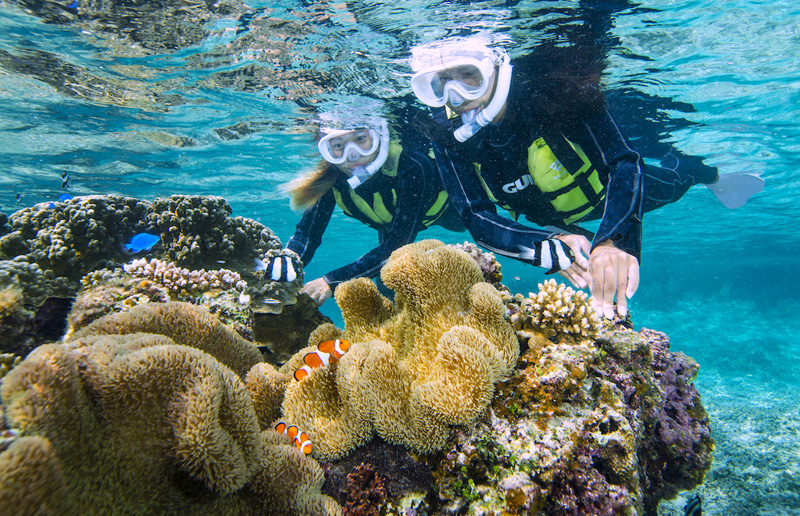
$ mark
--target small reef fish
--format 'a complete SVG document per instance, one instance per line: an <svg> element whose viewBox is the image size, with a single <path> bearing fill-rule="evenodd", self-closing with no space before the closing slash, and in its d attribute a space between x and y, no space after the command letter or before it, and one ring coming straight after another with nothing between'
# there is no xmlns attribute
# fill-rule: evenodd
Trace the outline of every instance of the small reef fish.
<svg viewBox="0 0 800 516"><path fill-rule="evenodd" d="M287 425L283 422L278 422L275 428L276 431L288 435L292 441L293 445L306 455L312 454L313 449L313 445L307 433L299 430L297 426L291 425Z"/></svg>
<svg viewBox="0 0 800 516"><path fill-rule="evenodd" d="M21 198L22 198L21 194L17 193L15 195L16 203L19 205L21 202Z"/></svg>
<svg viewBox="0 0 800 516"><path fill-rule="evenodd" d="M159 236L154 235L147 233L139 233L131 238L129 242L124 246L127 250L133 253L138 253L142 251L148 251L154 247L160 240Z"/></svg>
<svg viewBox="0 0 800 516"><path fill-rule="evenodd" d="M300 381L309 375L313 368L324 367L337 362L349 348L350 342L344 339L336 339L319 342L317 351L307 353L303 358L305 365L295 371L294 378L298 381Z"/></svg>
<svg viewBox="0 0 800 516"><path fill-rule="evenodd" d="M70 195L65 193L66 194L61 194L58 199L59 201L64 202L69 200L73 198L74 197Z"/></svg>
<svg viewBox="0 0 800 516"><path fill-rule="evenodd" d="M289 282L293 281L297 278L297 274L291 258L279 255L265 262L257 258L254 258L255 266L255 271L266 271L266 273L272 281L276 281Z"/></svg>
<svg viewBox="0 0 800 516"><path fill-rule="evenodd" d="M684 507L684 516L702 516L702 501L699 495L695 494L686 504Z"/></svg>

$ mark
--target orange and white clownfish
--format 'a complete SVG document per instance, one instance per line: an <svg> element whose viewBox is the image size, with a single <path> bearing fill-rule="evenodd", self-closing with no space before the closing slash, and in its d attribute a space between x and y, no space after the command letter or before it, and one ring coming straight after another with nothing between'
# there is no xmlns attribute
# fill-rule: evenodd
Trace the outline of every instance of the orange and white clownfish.
<svg viewBox="0 0 800 516"><path fill-rule="evenodd" d="M303 359L305 365L295 371L294 376L298 382L308 376L313 368L327 366L336 362L340 359L349 348L350 342L344 339L336 339L334 340L328 340L320 342L317 350L306 354Z"/></svg>
<svg viewBox="0 0 800 516"><path fill-rule="evenodd" d="M289 425L287 426L285 422L278 422L275 427L275 430L289 436L294 446L306 455L312 454L313 449L313 445L308 434L305 432L299 430L297 426L293 425Z"/></svg>

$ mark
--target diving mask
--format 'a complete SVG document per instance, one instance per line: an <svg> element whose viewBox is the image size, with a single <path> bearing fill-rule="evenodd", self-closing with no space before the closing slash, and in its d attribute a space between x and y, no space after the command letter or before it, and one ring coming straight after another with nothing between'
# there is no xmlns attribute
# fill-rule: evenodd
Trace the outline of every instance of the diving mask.
<svg viewBox="0 0 800 516"><path fill-rule="evenodd" d="M377 130L365 127L360 128L343 130L337 129L322 130L327 133L318 141L318 148L321 155L326 161L332 164L341 164L347 161L352 162L371 155L377 151L381 141Z"/></svg>
<svg viewBox="0 0 800 516"><path fill-rule="evenodd" d="M491 85L496 63L489 57L479 59L472 57L458 57L442 61L439 65L427 67L415 73L411 80L412 89L421 102L432 107L442 107L449 102L452 106L456 107L467 101L477 99L484 95Z"/></svg>

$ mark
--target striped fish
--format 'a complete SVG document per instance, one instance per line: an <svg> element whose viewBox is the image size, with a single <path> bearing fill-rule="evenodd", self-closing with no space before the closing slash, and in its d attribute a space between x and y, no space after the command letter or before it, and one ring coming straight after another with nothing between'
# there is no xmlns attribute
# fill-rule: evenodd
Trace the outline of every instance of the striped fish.
<svg viewBox="0 0 800 516"><path fill-rule="evenodd" d="M336 362L346 353L349 348L350 344L346 339L336 339L334 340L328 340L320 342L317 350L306 354L303 359L305 365L295 371L294 377L298 382L308 376L314 368L323 367L327 366Z"/></svg>
<svg viewBox="0 0 800 516"><path fill-rule="evenodd" d="M294 425L286 425L286 423L281 421L276 424L275 429L278 432L288 435L291 440L293 445L306 455L312 454L313 449L313 445L307 433L300 430Z"/></svg>
<svg viewBox="0 0 800 516"><path fill-rule="evenodd" d="M694 494L693 498L690 498L684 507L684 516L702 516L702 500L698 494Z"/></svg>
<svg viewBox="0 0 800 516"><path fill-rule="evenodd" d="M268 259L266 262L254 257L255 267L255 271L265 271L267 276L273 281L290 282L294 281L297 277L297 273L293 261L290 257L283 255L279 255Z"/></svg>

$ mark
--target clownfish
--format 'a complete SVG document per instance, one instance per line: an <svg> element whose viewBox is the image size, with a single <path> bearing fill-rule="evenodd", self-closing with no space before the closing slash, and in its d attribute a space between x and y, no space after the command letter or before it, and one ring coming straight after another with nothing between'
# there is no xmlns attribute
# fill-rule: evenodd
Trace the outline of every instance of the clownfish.
<svg viewBox="0 0 800 516"><path fill-rule="evenodd" d="M287 425L283 422L278 422L274 430L289 436L294 446L295 446L306 455L312 454L313 449L313 445L308 434L305 432L299 430L297 426L291 425Z"/></svg>
<svg viewBox="0 0 800 516"><path fill-rule="evenodd" d="M322 367L332 364L338 361L349 348L350 342L344 339L336 339L334 340L328 340L320 342L317 350L306 354L303 358L305 365L295 371L294 376L298 382L308 376L313 368Z"/></svg>

